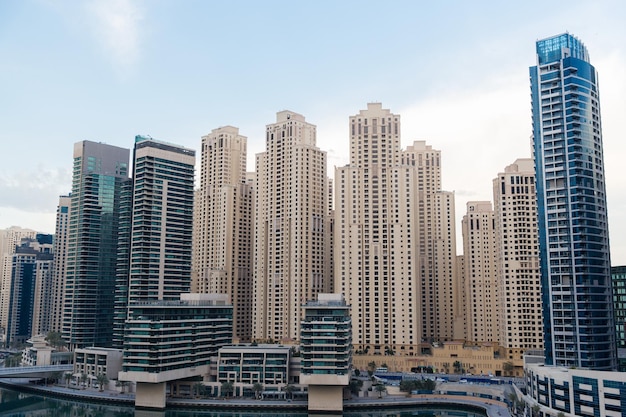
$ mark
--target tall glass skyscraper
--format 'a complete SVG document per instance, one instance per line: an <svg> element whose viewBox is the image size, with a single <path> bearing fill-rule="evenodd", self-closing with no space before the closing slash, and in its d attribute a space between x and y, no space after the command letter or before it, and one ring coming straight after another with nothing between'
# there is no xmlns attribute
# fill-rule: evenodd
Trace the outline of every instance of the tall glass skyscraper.
<svg viewBox="0 0 626 417"><path fill-rule="evenodd" d="M545 338L546 364L605 370L616 370L617 360L611 284L608 228L598 82L596 70L590 63L587 49L579 39L567 33L536 41L537 65L530 68L533 127L533 139L536 174Z"/></svg>
<svg viewBox="0 0 626 417"><path fill-rule="evenodd" d="M97 142L83 141L75 144L74 151L73 174L66 262L66 272L62 330L64 337L72 349L90 346L110 347L112 342L113 309L118 243L118 233L121 187L128 177L129 150Z"/></svg>

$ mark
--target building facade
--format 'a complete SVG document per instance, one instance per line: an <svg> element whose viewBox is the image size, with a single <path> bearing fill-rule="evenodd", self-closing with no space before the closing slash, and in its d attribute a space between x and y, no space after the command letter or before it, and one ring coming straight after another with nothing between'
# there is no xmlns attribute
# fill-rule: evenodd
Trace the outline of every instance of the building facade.
<svg viewBox="0 0 626 417"><path fill-rule="evenodd" d="M498 315L499 319L499 343L506 348L529 349L543 349L543 325L537 219L534 166L532 159L519 159L510 165L493 180L497 269L501 311Z"/></svg>
<svg viewBox="0 0 626 417"><path fill-rule="evenodd" d="M277 112L277 122L266 127L266 151L256 155L254 262L254 311L253 338L260 341L269 340L299 340L299 327L303 317L303 304L315 298L318 293L332 292L332 264L325 258L330 242L331 231L328 222L327 183L326 174L326 154L316 146L316 127L305 120L304 116L288 111Z"/></svg>
<svg viewBox="0 0 626 417"><path fill-rule="evenodd" d="M122 202L120 216L119 250L115 307L115 346L119 348L118 341L123 339L122 332L126 319L133 316L133 306L152 301L178 301L181 293L189 293L191 288L191 248L193 224L193 210L195 151L145 136L138 135L135 139L132 186L126 182L121 193Z"/></svg>
<svg viewBox="0 0 626 417"><path fill-rule="evenodd" d="M308 411L343 411L343 388L347 386L351 378L352 358L352 324L350 310L342 294L327 294L319 293L316 301L309 301L305 306L304 320L301 324L301 343L300 347L302 356L300 380L301 384L308 386L309 397L308 406Z"/></svg>
<svg viewBox="0 0 626 417"><path fill-rule="evenodd" d="M566 415L581 416L621 417L626 409L626 373L589 370L531 364L526 364L525 369L527 392L533 403L539 406L539 411L545 415L557 415L562 412Z"/></svg>
<svg viewBox="0 0 626 417"><path fill-rule="evenodd" d="M544 317L546 363L561 366L572 366L602 370L617 369L617 360L610 271L610 258L602 135L597 71L591 64L587 49L581 41L572 35L566 33L537 41L536 45L537 63L530 70L533 130L533 143L536 172L539 234Z"/></svg>
<svg viewBox="0 0 626 417"><path fill-rule="evenodd" d="M252 305L253 294L252 275L252 250L254 202L253 188L246 180L246 158L247 138L240 135L237 128L230 126L216 128L208 135L202 137L202 147L200 181L200 186L196 193L195 203L192 269L193 281L193 292L229 294L234 307L233 315L233 336L240 341L250 341L252 337L253 310Z"/></svg>
<svg viewBox="0 0 626 417"><path fill-rule="evenodd" d="M401 148L401 125L400 116L382 108L381 103L369 103L367 109L350 118L350 164L335 169L335 208L334 235L335 291L344 294L351 307L355 348L363 353L384 354L415 354L417 345L425 341L453 338L453 331L455 270L454 203L453 193L441 192L441 179L440 152L420 141L415 142L404 151Z"/></svg>
<svg viewBox="0 0 626 417"><path fill-rule="evenodd" d="M476 342L499 342L499 320L501 312L500 299L500 290L496 249L495 217L491 202L487 201L469 201L467 205L467 212L462 221L464 257L464 273L466 320L467 329L466 340Z"/></svg>
<svg viewBox="0 0 626 417"><path fill-rule="evenodd" d="M46 330L49 316L50 292L44 292L52 280L52 272L53 256L51 243L40 243L36 240L25 238L12 256L9 308L5 344L8 348L22 345L34 334L38 334Z"/></svg>
<svg viewBox="0 0 626 417"><path fill-rule="evenodd" d="M57 207L56 221L53 248L54 255L53 278L52 297L50 321L50 331L62 332L63 310L65 295L65 279L67 263L67 256L69 229L69 212L71 204L71 195L59 196L59 203Z"/></svg>
<svg viewBox="0 0 626 417"><path fill-rule="evenodd" d="M165 388L164 382L207 374L211 356L216 356L219 348L232 344L232 306L228 301L228 295L194 294L181 294L178 301L168 300L150 301L136 305L133 310L134 314L127 320L123 356L123 368L119 375L120 380L150 384L160 384L164 394Z"/></svg>
<svg viewBox="0 0 626 417"><path fill-rule="evenodd" d="M74 149L71 201L69 211L70 221L68 234L66 271L62 329L63 336L71 349L88 346L110 347L112 343L114 292L115 286L121 185L128 177L129 150L97 142L83 141L75 144Z"/></svg>
<svg viewBox="0 0 626 417"><path fill-rule="evenodd" d="M21 242L23 238L35 239L37 231L14 226L0 231L0 327L3 339L8 323L9 307L11 295L12 256Z"/></svg>
<svg viewBox="0 0 626 417"><path fill-rule="evenodd" d="M611 269L611 275L613 291L613 299L615 320L616 332L616 338L618 351L619 371L624 372L626 371L626 266L613 266Z"/></svg>

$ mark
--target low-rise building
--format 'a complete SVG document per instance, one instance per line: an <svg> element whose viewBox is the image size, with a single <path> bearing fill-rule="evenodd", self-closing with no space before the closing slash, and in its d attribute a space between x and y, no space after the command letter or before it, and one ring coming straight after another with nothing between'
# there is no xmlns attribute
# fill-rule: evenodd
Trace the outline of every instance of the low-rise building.
<svg viewBox="0 0 626 417"><path fill-rule="evenodd" d="M116 380L122 368L123 351L118 349L95 347L76 349L74 352L74 377L79 380L86 374L86 382L93 386L93 382L96 381L99 375L105 375L108 380Z"/></svg>
<svg viewBox="0 0 626 417"><path fill-rule="evenodd" d="M560 414L580 416L613 417L621 417L626 409L626 372L597 371L585 369L578 369L550 366L534 363L526 363L525 368L527 391L527 402L530 407L538 406L538 411L545 416L556 416Z"/></svg>
<svg viewBox="0 0 626 417"><path fill-rule="evenodd" d="M208 374L211 357L217 355L219 348L232 344L233 307L229 302L229 295L217 294L194 294L182 293L179 301L160 301L138 302L129 307L130 316L125 325L123 363L119 377L120 381L128 381L137 383L136 406L151 408L165 408L166 382L202 376Z"/></svg>
<svg viewBox="0 0 626 417"><path fill-rule="evenodd" d="M249 397L270 397L285 396L284 387L291 384L298 391L302 391L302 387L298 387L300 361L293 358L293 349L288 346L263 344L259 345L244 344L246 345L227 346L219 349L217 357L213 359L211 369L204 382L209 395L218 396L225 395L222 391L223 383L232 383L233 391L231 395ZM254 392L260 386L261 391Z"/></svg>
<svg viewBox="0 0 626 417"><path fill-rule="evenodd" d="M42 366L68 364L72 363L73 354L70 352L60 352L50 346L46 340L44 335L37 335L26 341L27 347L22 352L22 357L21 364L24 366Z"/></svg>
<svg viewBox="0 0 626 417"><path fill-rule="evenodd" d="M300 381L303 385L307 385L309 393L308 410L312 411L335 412L343 410L343 388L349 384L352 364L352 326L350 308L341 294L318 294L318 301L309 301L304 307L304 319L301 324L301 345L302 363Z"/></svg>
<svg viewBox="0 0 626 417"><path fill-rule="evenodd" d="M523 349L509 349L492 342L478 343L469 343L461 341L448 341L443 343L429 344L424 344L420 346L418 354L412 355L379 355L357 354L353 356L353 364L355 369L366 370L371 362L375 362L379 366L384 363L391 372L411 372L417 369L421 370L429 368L435 372L451 374L491 375L498 376L523 376Z"/></svg>

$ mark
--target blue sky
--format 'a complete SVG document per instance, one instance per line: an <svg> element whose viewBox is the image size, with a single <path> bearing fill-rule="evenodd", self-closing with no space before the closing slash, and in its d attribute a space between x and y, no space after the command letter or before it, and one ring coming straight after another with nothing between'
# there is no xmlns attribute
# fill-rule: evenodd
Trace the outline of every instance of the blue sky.
<svg viewBox="0 0 626 417"><path fill-rule="evenodd" d="M265 125L274 122L277 111L288 109L302 114L318 128L318 146L329 153L329 175L348 162L348 118L374 101L402 116L402 146L422 139L443 153L443 189L456 192L457 229L468 200L492 200L491 180L518 158L530 157L531 124L528 67L535 64L535 40L568 31L581 39L589 49L591 60L599 72L613 264L626 264L626 175L619 168L626 156L621 123L626 113L626 3L622 1L429 2L421 1L161 1L105 0L99 1L5 0L0 3L0 229L15 225L52 233L58 196L70 192L73 143L89 139L131 148L135 134L144 134L199 150L201 136L222 125L236 125L248 139L248 168L254 170L254 154L263 151Z"/></svg>

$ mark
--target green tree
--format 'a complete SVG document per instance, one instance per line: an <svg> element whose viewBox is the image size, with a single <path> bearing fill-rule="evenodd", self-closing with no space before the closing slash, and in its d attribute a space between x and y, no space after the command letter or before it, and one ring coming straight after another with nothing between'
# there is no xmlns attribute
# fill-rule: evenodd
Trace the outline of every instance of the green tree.
<svg viewBox="0 0 626 417"><path fill-rule="evenodd" d="M71 372L67 372L65 373L64 373L63 377L66 383L66 387L69 386L69 382L70 382L72 378L72 374Z"/></svg>
<svg viewBox="0 0 626 417"><path fill-rule="evenodd" d="M296 389L296 387L290 384L287 384L287 385L283 387L283 391L287 394L288 398L292 398L293 397L293 393Z"/></svg>
<svg viewBox="0 0 626 417"><path fill-rule="evenodd" d="M66 344L65 340L62 338L62 334L60 332L52 331L51 331L46 334L45 340L53 347L60 349L65 348Z"/></svg>
<svg viewBox="0 0 626 417"><path fill-rule="evenodd" d="M510 376L513 372L515 368L513 363L509 361L507 361L503 363L503 369L504 373Z"/></svg>
<svg viewBox="0 0 626 417"><path fill-rule="evenodd" d="M462 366L461 362L457 360L453 364L454 372L457 373L461 373L462 367Z"/></svg>
<svg viewBox="0 0 626 417"><path fill-rule="evenodd" d="M399 389L400 391L409 393L415 389L416 383L415 385L416 380L408 380L404 379L400 382Z"/></svg>
<svg viewBox="0 0 626 417"><path fill-rule="evenodd" d="M22 358L22 354L20 353L15 353L5 358L5 362L4 363L5 367L16 367L20 366Z"/></svg>
<svg viewBox="0 0 626 417"><path fill-rule="evenodd" d="M125 393L125 388L129 385L129 381L116 380L115 386L121 388L121 393Z"/></svg>
<svg viewBox="0 0 626 417"><path fill-rule="evenodd" d="M258 399L260 395L260 394L264 389L263 385L259 382L255 382L252 387L252 391L253 391L255 395L255 399Z"/></svg>
<svg viewBox="0 0 626 417"><path fill-rule="evenodd" d="M196 398L203 396L205 391L205 385L201 382L196 382L193 386L194 396L195 394Z"/></svg>
<svg viewBox="0 0 626 417"><path fill-rule="evenodd" d="M221 390L220 390L223 396L228 397L234 393L234 386L233 382L229 381L226 381L221 384Z"/></svg>
<svg viewBox="0 0 626 417"><path fill-rule="evenodd" d="M85 385L88 379L88 375L87 374L83 372L80 377L80 382L83 388L85 388Z"/></svg>
<svg viewBox="0 0 626 417"><path fill-rule="evenodd" d="M359 377L361 372L360 371L359 369L354 369L354 375L358 377Z"/></svg>
<svg viewBox="0 0 626 417"><path fill-rule="evenodd" d="M386 386L383 384L379 384L375 385L375 391L378 392L379 398L382 398L382 394L387 391Z"/></svg>
<svg viewBox="0 0 626 417"><path fill-rule="evenodd" d="M53 384L58 383L58 382L63 376L63 372L59 371L56 371L51 374L50 374L49 378L46 378L46 383L52 382Z"/></svg>
<svg viewBox="0 0 626 417"><path fill-rule="evenodd" d="M423 381L423 389L431 392L435 390L437 385L436 381L428 378L424 380Z"/></svg>
<svg viewBox="0 0 626 417"><path fill-rule="evenodd" d="M539 417L540 406L538 404L536 404L531 407L532 412L532 416L535 417Z"/></svg>
<svg viewBox="0 0 626 417"><path fill-rule="evenodd" d="M109 383L109 379L108 378L105 374L101 373L96 376L96 380L99 386L99 390L101 393L104 389L104 386Z"/></svg>
<svg viewBox="0 0 626 417"><path fill-rule="evenodd" d="M362 388L363 384L363 381L359 379L351 379L348 386L349 391L355 395L359 393Z"/></svg>
<svg viewBox="0 0 626 417"><path fill-rule="evenodd" d="M372 361L368 363L367 368L368 375L371 377L374 373L377 367L375 361Z"/></svg>

